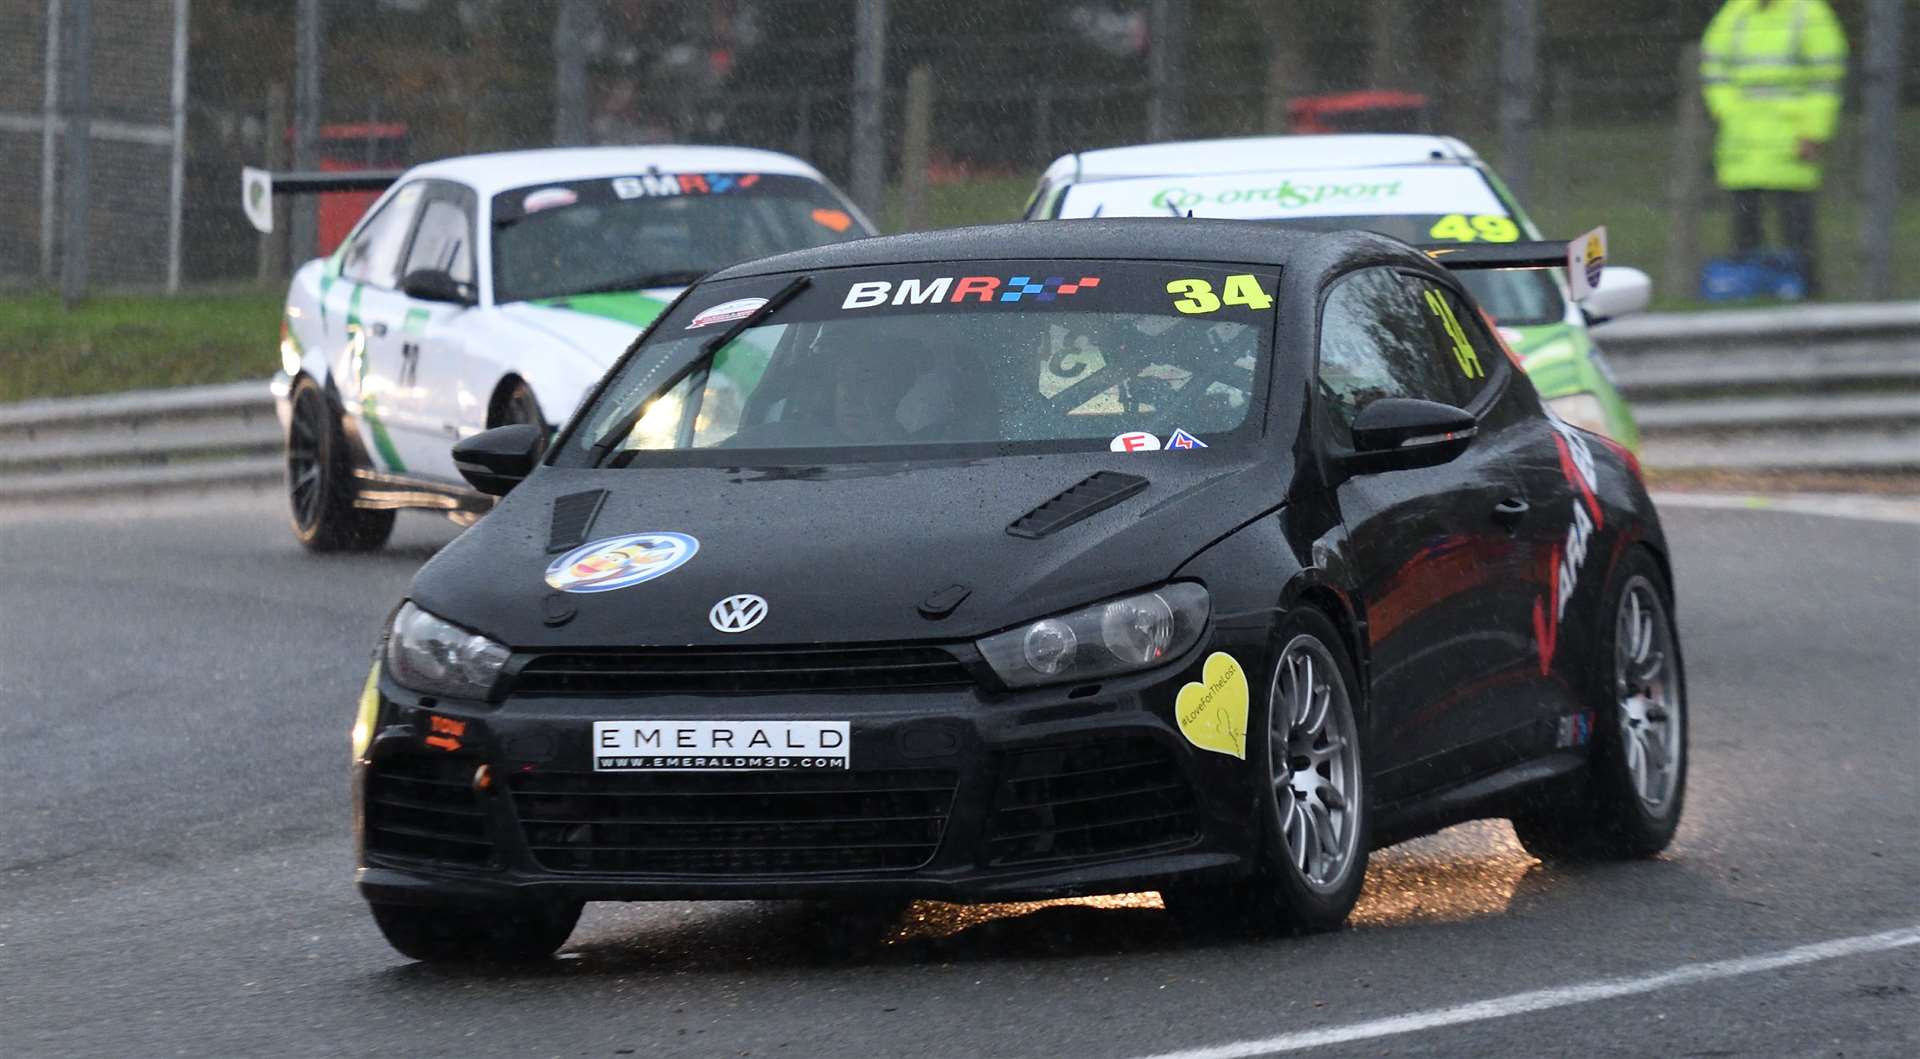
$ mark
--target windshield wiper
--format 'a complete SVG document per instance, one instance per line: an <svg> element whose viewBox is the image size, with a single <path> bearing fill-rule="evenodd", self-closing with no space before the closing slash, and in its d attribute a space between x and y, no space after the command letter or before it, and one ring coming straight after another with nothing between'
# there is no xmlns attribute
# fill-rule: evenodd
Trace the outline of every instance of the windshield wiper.
<svg viewBox="0 0 1920 1059"><path fill-rule="evenodd" d="M703 270L682 269L640 274L582 288L557 297L592 294L621 292L649 288L691 285L708 274Z"/></svg>
<svg viewBox="0 0 1920 1059"><path fill-rule="evenodd" d="M715 355L751 328L758 326L810 286L811 276L803 274L796 277L768 298L765 303L701 345L698 355L655 389L655 395L665 395L687 377L699 373L691 389L695 395L690 407L684 410L680 436L676 438L676 446L690 446L692 424L697 414L707 375ZM598 467L615 445L630 434L656 396L635 406L594 443L589 452L589 467Z"/></svg>

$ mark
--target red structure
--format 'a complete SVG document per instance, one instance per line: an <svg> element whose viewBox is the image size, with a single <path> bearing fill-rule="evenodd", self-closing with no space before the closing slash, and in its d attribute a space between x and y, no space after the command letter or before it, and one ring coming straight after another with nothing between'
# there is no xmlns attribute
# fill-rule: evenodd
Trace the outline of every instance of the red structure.
<svg viewBox="0 0 1920 1059"><path fill-rule="evenodd" d="M1424 132L1429 130L1428 97L1422 94L1393 90L1365 90L1298 98L1288 103L1289 132L1297 133L1384 132Z"/></svg>
<svg viewBox="0 0 1920 1059"><path fill-rule="evenodd" d="M321 125L319 132L320 170L331 172L403 168L408 154L409 128L404 122L360 122ZM318 254L330 254L346 238L353 226L378 197L376 192L327 192L320 196L318 224Z"/></svg>

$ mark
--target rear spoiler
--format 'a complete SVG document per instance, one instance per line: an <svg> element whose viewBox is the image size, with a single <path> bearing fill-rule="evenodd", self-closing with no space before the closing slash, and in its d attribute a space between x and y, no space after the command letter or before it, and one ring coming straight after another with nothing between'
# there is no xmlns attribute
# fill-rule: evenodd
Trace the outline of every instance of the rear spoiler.
<svg viewBox="0 0 1920 1059"><path fill-rule="evenodd" d="M1438 263L1450 269L1531 269L1566 268L1574 301L1582 300L1598 286L1607 255L1606 227L1600 226L1568 243L1543 241L1422 245L1421 249Z"/></svg>
<svg viewBox="0 0 1920 1059"><path fill-rule="evenodd" d="M398 180L404 170L367 170L345 171L274 172L254 167L242 167L243 208L251 224L262 233L272 233L274 213L273 201L275 194L312 194L343 191L382 191Z"/></svg>

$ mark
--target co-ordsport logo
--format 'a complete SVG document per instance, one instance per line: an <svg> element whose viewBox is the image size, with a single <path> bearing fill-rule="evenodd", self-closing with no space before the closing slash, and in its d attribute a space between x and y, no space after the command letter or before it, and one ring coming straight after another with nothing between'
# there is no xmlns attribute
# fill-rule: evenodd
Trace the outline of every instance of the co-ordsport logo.
<svg viewBox="0 0 1920 1059"><path fill-rule="evenodd" d="M762 622L767 615L769 607L766 600L758 595L748 594L738 594L721 599L709 610L709 623L717 630L723 633L740 633L750 630Z"/></svg>

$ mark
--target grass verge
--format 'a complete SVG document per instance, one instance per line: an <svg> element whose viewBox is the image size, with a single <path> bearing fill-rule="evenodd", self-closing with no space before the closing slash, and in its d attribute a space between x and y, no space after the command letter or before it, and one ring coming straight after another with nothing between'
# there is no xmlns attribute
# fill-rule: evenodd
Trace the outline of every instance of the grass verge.
<svg viewBox="0 0 1920 1059"><path fill-rule="evenodd" d="M0 296L0 402L265 378L274 371L281 298L277 294L101 296L68 311L51 295Z"/></svg>

